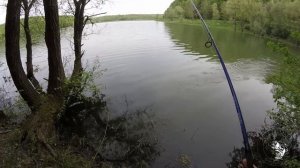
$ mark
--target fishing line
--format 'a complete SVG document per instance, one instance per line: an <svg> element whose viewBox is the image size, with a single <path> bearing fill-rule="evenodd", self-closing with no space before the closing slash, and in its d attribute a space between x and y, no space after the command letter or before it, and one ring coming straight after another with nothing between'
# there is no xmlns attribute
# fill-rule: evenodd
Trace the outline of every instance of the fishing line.
<svg viewBox="0 0 300 168"><path fill-rule="evenodd" d="M242 133L243 137L243 141L245 149L245 153L249 168L254 167L252 166L253 158L250 145L249 142L246 128L244 120L240 106L237 95L234 88L232 81L226 66L224 62L223 58L218 48L211 32L208 26L205 21L200 12L197 8L193 0L191 0L192 5L205 28L206 31L209 37L208 41L205 43L205 47L209 48L212 47L214 48L217 55L219 59L226 77L228 83L234 102L236 110L239 120Z"/></svg>

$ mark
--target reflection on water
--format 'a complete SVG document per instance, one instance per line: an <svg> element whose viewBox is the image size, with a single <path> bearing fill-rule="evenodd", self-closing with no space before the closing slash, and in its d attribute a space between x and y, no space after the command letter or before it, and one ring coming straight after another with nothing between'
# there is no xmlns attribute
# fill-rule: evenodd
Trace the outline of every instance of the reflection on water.
<svg viewBox="0 0 300 168"><path fill-rule="evenodd" d="M99 23L91 29L96 32L86 37L84 43L85 59L89 64L99 59L105 72L96 82L102 86L105 95L108 108L113 115L122 115L125 109L132 111L146 107L151 107L151 111L155 114L151 120L156 121L154 132L157 136L159 145L164 149L153 163L153 167L178 167L183 160L191 163L193 167L225 167L230 158L228 154L235 146L242 147L242 139L238 121L228 86L218 61L212 50L204 47L207 37L199 26L175 24L166 24L162 22L151 21ZM265 118L266 112L274 107L271 90L272 86L264 82L265 75L272 69L272 60L276 60L272 52L266 48L266 41L244 34L236 33L221 29L214 29L213 32L215 36L233 79L242 108L248 129L253 130L259 129ZM36 76L42 81L47 75L45 45L39 45L34 48L36 57L35 64L39 65L40 73ZM63 56L71 55L69 36L65 35L62 44L64 49ZM128 102L124 103L125 98Z"/></svg>
<svg viewBox="0 0 300 168"><path fill-rule="evenodd" d="M65 98L66 102L66 109L59 119L56 125L60 133L60 138L65 140L63 142L71 143L77 147L83 149L82 153L92 152L96 163L104 163L116 167L129 167L132 165L136 165L133 167L148 167L160 153L157 138L153 132L155 123L157 122L152 120L151 112L146 109L139 110L132 112L125 109L124 113L118 116L111 116L109 112L105 110L106 108L106 103L103 99L103 95L94 94L94 97L87 97L80 93L78 94L73 94Z"/></svg>
<svg viewBox="0 0 300 168"><path fill-rule="evenodd" d="M226 62L230 62L230 63L238 61L242 59L260 60L267 59L275 59L274 53L272 53L272 50L266 48L266 44L268 40L262 39L259 37L253 36L248 34L244 34L239 32L229 31L223 29L217 28L213 28L212 31L218 46ZM176 45L185 47L185 52L189 51L195 55L204 55L208 54L215 62L217 58L213 52L213 48L206 48L204 45L208 38L207 34L203 30L201 26L194 25L170 24L166 24L169 33Z"/></svg>
<svg viewBox="0 0 300 168"><path fill-rule="evenodd" d="M181 155L188 156L195 167L224 167L229 158L228 153L236 146L242 146L242 140L239 126L225 78L217 60L212 58L213 53L203 46L205 41L201 36L201 30L198 26L176 25L171 25L158 22L123 22L109 24L103 33L104 37L99 36L89 39L93 41L112 42L104 47L99 47L104 66L107 70L100 82L106 86L105 94L111 99L110 105L111 109L117 112L124 108L121 103L123 95L130 99L132 108L152 105L152 109L157 115L156 117L164 121L164 126L158 129L159 141L165 150L155 163L153 167L159 167L176 165ZM254 129L259 128L265 117L265 111L273 107L273 103L270 85L263 83L264 76L270 69L272 56L271 51L265 49L264 42L258 39L253 39L252 46L248 44L237 52L232 57L228 54L231 50L224 52L230 57L225 57L233 77L244 112L248 127ZM253 53L254 41L258 41L261 50ZM220 35L225 34L225 40L230 41L230 35L225 31L220 30ZM122 27L121 31L113 31L115 25ZM236 40L230 43L236 46L243 42ZM220 51L226 48L224 44ZM119 51L111 51L115 48Z"/></svg>

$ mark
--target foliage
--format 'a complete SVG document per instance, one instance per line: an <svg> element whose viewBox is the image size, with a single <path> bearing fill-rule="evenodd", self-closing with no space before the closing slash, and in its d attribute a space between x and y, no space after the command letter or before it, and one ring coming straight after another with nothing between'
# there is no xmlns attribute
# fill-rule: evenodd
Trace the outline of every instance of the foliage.
<svg viewBox="0 0 300 168"><path fill-rule="evenodd" d="M254 132L248 134L252 141L252 151L259 167L274 168L272 167L281 168L295 168L300 166L300 144L299 140L300 134L300 87L299 89L300 81L300 59L290 54L288 48L284 45L280 43L269 42L268 46L272 48L275 52L280 53L283 57L282 63L278 65L278 70L276 71L267 78L267 82L272 83L273 85L273 91L274 99L277 104L277 108L268 113L271 120L271 124L267 124L258 132ZM241 149L235 149L231 155L233 159L229 165L236 165L238 162L240 154L243 150ZM277 152L283 152L283 155L279 156ZM280 146L280 147L275 148L276 144Z"/></svg>
<svg viewBox="0 0 300 168"><path fill-rule="evenodd" d="M170 19L183 18L187 19L191 19L195 18L194 14L194 10L191 4L190 0L175 0L166 11L164 15L164 18ZM215 18L213 19L218 19L222 17L222 14L220 10L221 6L225 0L194 0L196 5L206 19L210 19ZM177 15L170 15L170 13L173 13L174 14L175 9L179 7L181 7L184 11L180 13L177 13Z"/></svg>
<svg viewBox="0 0 300 168"><path fill-rule="evenodd" d="M215 2L212 6L212 17L215 21L216 20L220 19L220 13L218 7L216 3Z"/></svg>
<svg viewBox="0 0 300 168"><path fill-rule="evenodd" d="M286 131L286 135L299 135L300 125L300 87L299 89L300 81L300 62L299 57L294 56L290 54L287 48L283 44L277 43L269 42L269 46L273 48L273 50L280 53L284 56L284 60L280 67L279 71L273 74L268 78L268 82L274 83L274 88L273 92L274 94L274 98L277 104L278 108L278 112L271 112L271 117L278 125L278 129L282 129L282 131Z"/></svg>
<svg viewBox="0 0 300 168"><path fill-rule="evenodd" d="M299 42L300 12L300 0L284 0L286 1L278 0L271 1L269 0L222 0L214 0L210 1L206 0L194 0L197 7L200 11L205 19L220 19L230 21L234 21L235 27L239 26L242 31L246 29L257 34L262 35L267 35L275 37L289 40L298 44L299 46ZM194 10L191 6L190 0L175 0L166 11L163 18L170 19L190 19L197 18L195 14ZM185 11L177 12L176 11L180 7Z"/></svg>
<svg viewBox="0 0 300 168"><path fill-rule="evenodd" d="M271 129L273 132L274 139L284 147L287 151L286 155L283 158L283 167L289 167L293 168L300 164L300 150L299 146L300 128L300 87L299 89L300 81L300 61L299 57L294 56L291 54L286 46L280 43L269 42L268 45L270 47L276 52L280 53L283 57L283 62L279 66L279 70L274 73L268 77L267 81L274 85L273 93L274 95L274 99L277 104L277 109L269 112L270 117L273 122Z"/></svg>
<svg viewBox="0 0 300 168"><path fill-rule="evenodd" d="M299 31L295 31L291 33L291 37L294 42L299 46L300 44L300 32Z"/></svg>

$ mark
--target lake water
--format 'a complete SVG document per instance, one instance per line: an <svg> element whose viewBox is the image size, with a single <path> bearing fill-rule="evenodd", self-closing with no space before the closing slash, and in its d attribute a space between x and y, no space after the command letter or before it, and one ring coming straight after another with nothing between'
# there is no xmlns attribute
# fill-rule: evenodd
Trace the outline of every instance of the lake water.
<svg viewBox="0 0 300 168"><path fill-rule="evenodd" d="M231 95L224 74L217 58L212 48L208 49L204 47L207 37L201 26L176 24L152 21L126 21L97 24L88 31L84 41L85 60L89 66L99 60L104 71L102 77L96 80L96 84L100 84L108 102L108 107L113 114L120 114L126 109L133 111L139 109L145 109L153 115L152 119L156 124L155 134L158 138L159 146L163 149L153 164L153 167L176 167L179 156L187 156L191 161L194 167L226 167L225 163L230 161L229 153L236 147L242 147L242 138L239 123ZM272 85L265 83L264 79L271 70L277 57L266 45L267 41L257 37L214 27L213 33L226 62L238 95L248 131L258 130L265 120L267 111L275 107L272 95ZM39 72L36 77L42 82L47 76L45 44L36 44L34 48L34 63L39 66ZM70 47L71 30L64 30L62 44L63 54L66 58L72 54ZM1 66L1 73L6 74L5 66Z"/></svg>

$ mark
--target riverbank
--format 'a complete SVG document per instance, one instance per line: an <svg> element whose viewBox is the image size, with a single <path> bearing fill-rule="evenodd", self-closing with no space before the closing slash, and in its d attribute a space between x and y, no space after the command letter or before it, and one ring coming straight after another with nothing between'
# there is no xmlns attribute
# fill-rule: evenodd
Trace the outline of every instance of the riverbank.
<svg viewBox="0 0 300 168"><path fill-rule="evenodd" d="M93 19L93 23L109 22L120 21L131 21L152 20L161 21L166 23L177 24L196 25L198 26L203 24L199 20L183 19L164 19L162 14L130 14L128 15L112 15L97 17ZM39 42L44 32L44 21L42 17L30 17L30 24L32 32L33 43ZM206 20L209 27L226 29L229 31L235 31L235 27L233 21L217 20ZM248 30L244 29L243 33L252 35L264 38L268 40L281 42L290 46L300 48L300 46L296 44L290 40L286 39L282 39L266 35L262 35L252 32ZM60 24L61 28L69 27L73 25L73 16L60 16ZM2 23L0 26L0 45L4 45L5 35L5 27ZM21 39L24 39L25 35L23 30L21 27ZM238 26L237 28L237 32L242 32Z"/></svg>
<svg viewBox="0 0 300 168"><path fill-rule="evenodd" d="M238 27L237 26L236 31L239 32L259 37L272 41L277 41L285 44L292 47L300 48L300 46L288 39L282 39L275 37L267 35L261 35L245 29L243 31ZM206 22L209 27L221 29L226 29L229 31L235 31L235 27L233 22L232 21L218 20L206 20ZM200 23L200 20L182 19L176 19L172 20L166 19L159 19L159 21L162 21L166 23L178 24L195 25L201 25L202 27L202 23Z"/></svg>
<svg viewBox="0 0 300 168"><path fill-rule="evenodd" d="M122 21L130 21L147 20L161 20L163 19L163 15L159 14L130 14L128 15L111 15L98 17L93 19L93 21L97 23L101 22L105 22Z"/></svg>
<svg viewBox="0 0 300 168"><path fill-rule="evenodd" d="M132 14L128 15L115 15L103 16L94 18L92 22L95 23L107 22L120 21L127 21L148 20L161 20L163 19L163 15L159 14ZM33 44L34 43L36 43L40 41L44 33L44 18L39 16L35 16L37 17L30 17L30 18L29 22L32 35ZM73 17L71 16L60 16L60 27L63 28L69 27L73 25ZM4 46L5 38L5 24L1 24L0 27L0 46ZM21 26L21 38L21 42L25 42L25 35L24 31ZM23 20L20 21L23 22Z"/></svg>
<svg viewBox="0 0 300 168"><path fill-rule="evenodd" d="M199 153L193 160L205 165L212 161L220 164L224 163L228 153L235 144L239 145L239 129L236 125L236 115L232 111L230 99L226 95L227 85L222 85L223 75L219 73L219 64L204 58L197 59L198 54L206 54L204 45L206 38L198 38L194 36L206 37L206 34L202 33L200 26L189 26L178 24L165 24L161 22L148 21L144 22L118 22L106 24L105 31L88 37L95 40L85 42L85 47L94 53L101 53L101 58L108 70L116 70L107 72L107 77L114 78L115 73L117 80L111 80L110 84L107 79L105 84L121 97L129 94L129 101L138 106L142 106L155 103L154 112L162 115L154 118L150 124L155 126L160 130L159 134L165 135L160 139L166 139L161 146L167 148L175 161L177 157L172 153L187 153L187 159L192 151ZM229 64L229 67L238 78L234 78L237 84L241 98L247 98L244 108L252 115L256 112L261 113L272 108L272 105L264 108L268 101L262 93L268 93L268 100L273 103L272 94L270 93L271 87L259 87L264 85L260 72L267 70L265 61L253 68L244 65L256 65L263 55L254 52L264 53L259 48L265 49L265 43L258 43L261 39L248 36L243 40L239 40L234 44L234 37L242 34L225 30L214 33L216 37L221 34L217 44L225 45L225 49L237 48L238 57L235 62L243 64ZM18 134L16 139L10 141L12 146L1 148L4 152L9 151L22 152L23 148L29 148L30 163L29 167L44 167L51 166L56 167L56 163L52 163L53 157L45 151L43 155L49 155L49 160L39 156L35 149L27 145L19 145L22 135ZM87 138L76 142L74 146L88 140L102 145L103 133L111 135L120 126L119 122L110 127L106 127L106 120L98 127L91 128L92 121L88 118L85 125L88 131L94 130L101 131L90 134L93 139ZM66 160L63 153L64 146L59 143L48 140L56 153L62 154L58 159ZM117 132L122 140L131 132L135 135L139 130L128 131L127 123L123 133ZM73 154L82 154L86 156L83 149L88 149L89 145L76 150L66 152ZM247 115L248 124L258 121L261 117ZM27 156L26 154L11 154L11 160L15 162L15 158ZM125 106L116 107L121 113L129 108L126 100ZM116 60L113 65L106 61L107 56ZM134 150L145 143L131 144ZM215 107L212 102L224 102L221 106ZM250 53L252 59L240 59L244 55L248 55ZM123 152L113 160L123 160ZM161 125L157 119L165 117L170 120L164 120ZM221 127L222 131L217 138L215 132ZM41 57L46 57L48 52L39 52ZM152 152L152 149L141 151L138 156L148 151ZM202 144L206 144L206 150L202 150ZM1 140L0 146L8 145ZM68 117L68 122L73 122L73 118ZM195 50L183 46L194 46ZM133 128L144 128L140 124ZM93 60L87 53L86 59ZM255 40L251 43L255 46L250 45L251 38ZM240 85L244 81L248 86ZM83 113L77 113L81 116L87 116ZM211 124L210 120L220 124ZM66 129L67 133L75 129ZM124 143L117 143L118 146L123 146ZM210 151L214 155L209 155L206 151ZM79 167L84 167L79 163L75 163ZM123 104L118 99L116 104ZM212 166L207 167L223 167L220 165ZM221 142L213 140L222 138ZM27 162L26 157L20 161ZM133 163L142 159L136 158ZM16 166L0 166L1 167L18 167ZM227 55L235 55L232 51ZM229 42L234 47L228 47ZM241 60L250 60L242 63ZM252 58L255 56L259 57L259 59ZM238 44L244 44L244 48ZM140 123L141 119L135 119ZM70 144L66 140L64 144ZM102 120L107 118L103 115ZM95 134L99 137L94 139ZM154 67L145 65L156 65ZM223 131L227 136L222 135ZM181 152L180 149L187 149ZM261 80L256 80L259 76ZM146 100L144 95L148 95ZM111 160L111 157L105 157ZM196 158L205 158L200 160ZM94 26L101 28L102 26ZM110 43L118 43L113 45ZM68 167L64 165L60 167Z"/></svg>

